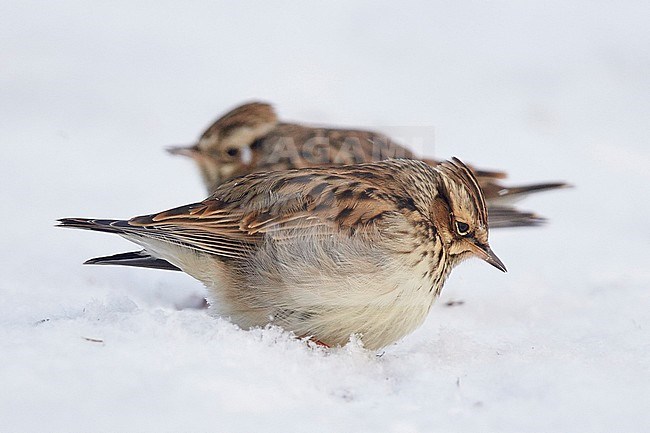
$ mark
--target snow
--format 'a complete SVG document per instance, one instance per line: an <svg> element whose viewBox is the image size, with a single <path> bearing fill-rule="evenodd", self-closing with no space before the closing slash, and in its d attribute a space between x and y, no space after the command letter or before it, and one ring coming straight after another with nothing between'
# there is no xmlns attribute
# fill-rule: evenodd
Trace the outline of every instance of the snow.
<svg viewBox="0 0 650 433"><path fill-rule="evenodd" d="M386 431L391 432L488 431L645 431L650 423L650 237L647 227L650 172L650 37L647 2L468 2L442 3L300 2L21 2L0 5L3 24L0 28L2 156L0 163L2 271L0 286L0 432L199 431ZM164 146L191 142L220 112L248 99L272 100L283 118L377 129L407 138L422 154L460 158L486 168L508 169L513 183L568 179L576 188L532 198L522 204L552 219L545 228L493 231L490 242L510 271L505 275L476 260L456 268L423 327L379 354L365 351L356 341L336 350L312 347L275 328L244 331L197 308L204 293L200 284L182 273L80 265L87 258L132 249L128 242L108 235L52 228L57 218L74 216L126 218L202 199L203 189L191 163L165 154Z"/></svg>

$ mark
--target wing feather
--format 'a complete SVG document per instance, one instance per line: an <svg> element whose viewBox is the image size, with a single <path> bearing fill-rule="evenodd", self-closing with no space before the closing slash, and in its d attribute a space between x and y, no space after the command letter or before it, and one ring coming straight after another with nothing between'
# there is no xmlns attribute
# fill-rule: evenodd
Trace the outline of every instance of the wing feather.
<svg viewBox="0 0 650 433"><path fill-rule="evenodd" d="M181 245L200 251L225 257L243 257L255 250L266 237L278 242L291 241L310 228L314 235L337 232L352 233L374 230L384 215L398 210L390 195L375 194L377 187L372 181L343 173L332 174L332 167L326 171L316 169L261 175L255 174L228 182L217 189L213 195L204 201L150 215L135 217L128 222L128 231L135 234Z"/></svg>

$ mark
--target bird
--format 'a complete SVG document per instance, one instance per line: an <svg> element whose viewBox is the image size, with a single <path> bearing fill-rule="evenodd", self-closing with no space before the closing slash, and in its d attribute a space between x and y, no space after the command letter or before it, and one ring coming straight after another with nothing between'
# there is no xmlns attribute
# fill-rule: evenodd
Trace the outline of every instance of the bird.
<svg viewBox="0 0 650 433"><path fill-rule="evenodd" d="M415 154L386 135L373 131L310 126L280 121L273 106L268 103L255 101L240 105L223 115L207 128L195 144L188 146L172 146L167 149L171 154L188 156L196 163L208 193L213 193L224 181L249 173L297 168L330 166L370 162L393 158L421 159L430 165L437 166L441 161L425 158L418 158ZM496 228L540 225L546 220L532 212L524 211L514 206L516 202L533 193L567 187L565 182L549 182L511 187L503 185L501 180L507 176L504 172L479 169L471 166L484 192L490 212L490 228Z"/></svg>
<svg viewBox="0 0 650 433"><path fill-rule="evenodd" d="M506 267L490 247L488 236L488 212L482 191L472 171L456 157L434 167L415 159L392 159L371 163L254 173L225 182L203 201L128 220L65 218L58 220L60 226L117 234L139 245L143 250L89 259L86 264L107 264L182 271L205 284L211 315L227 318L243 329L277 325L299 337L330 347L346 345L352 335L358 336L366 349L377 350L397 341L417 328L424 320L453 268L468 257L477 257L506 273Z"/></svg>

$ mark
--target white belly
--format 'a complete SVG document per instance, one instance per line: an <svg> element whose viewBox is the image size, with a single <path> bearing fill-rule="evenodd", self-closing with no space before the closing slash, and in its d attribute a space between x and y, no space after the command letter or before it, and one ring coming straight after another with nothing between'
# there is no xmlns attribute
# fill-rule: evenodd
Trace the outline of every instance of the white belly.
<svg viewBox="0 0 650 433"><path fill-rule="evenodd" d="M332 237L303 243L294 242L284 245L269 243L249 259L238 261L224 261L208 254L195 252L181 247L170 248L167 244L164 249L152 243L146 246L157 256L165 258L204 283L208 289L212 314L227 318L245 329L272 323L283 327L301 337L309 337L331 346L347 344L351 334L358 334L366 347L372 350L388 345L411 332L423 322L444 281L442 278L436 288L429 272L433 264L422 258L422 245L414 247L412 252L405 254L394 254L384 244L381 250L365 240ZM407 244L409 240L400 240L401 249Z"/></svg>
<svg viewBox="0 0 650 433"><path fill-rule="evenodd" d="M232 321L245 328L273 323L293 332L298 336L309 336L330 346L345 345L352 334L359 334L365 346L370 349L378 349L397 340L411 332L424 321L438 293L427 273L431 264L424 260L413 266L421 256L420 251L398 257L388 256L382 251L353 251L347 246L339 249L340 254L297 256L294 251L286 252L271 251L270 257L261 256L247 266L242 276L224 287L223 281L211 287L212 303L216 314L230 317Z"/></svg>

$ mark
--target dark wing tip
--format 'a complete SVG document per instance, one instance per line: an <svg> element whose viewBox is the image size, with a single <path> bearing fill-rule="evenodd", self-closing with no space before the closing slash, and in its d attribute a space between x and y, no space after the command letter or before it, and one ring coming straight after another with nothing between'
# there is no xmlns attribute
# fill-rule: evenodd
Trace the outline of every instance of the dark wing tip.
<svg viewBox="0 0 650 433"><path fill-rule="evenodd" d="M145 250L139 251L115 254L110 256L103 256L89 259L82 264L86 265L116 265L165 270L181 271L179 268L165 260L151 256Z"/></svg>
<svg viewBox="0 0 650 433"><path fill-rule="evenodd" d="M57 220L58 224L55 227L73 228L105 232L116 233L121 233L126 226L128 226L128 221L120 220L97 219L77 218L64 218Z"/></svg>
<svg viewBox="0 0 650 433"><path fill-rule="evenodd" d="M504 197L509 196L526 196L530 194L535 193L559 189L573 188L573 185L569 184L565 182L546 182L542 183L503 188L499 195Z"/></svg>
<svg viewBox="0 0 650 433"><path fill-rule="evenodd" d="M56 220L58 224L57 223L56 227L81 228L91 228L93 225L93 220L84 218L63 218Z"/></svg>
<svg viewBox="0 0 650 433"><path fill-rule="evenodd" d="M547 219L532 212L522 211L512 207L490 207L488 211L488 223L490 229L501 228L526 227L535 227L544 225L547 221Z"/></svg>

